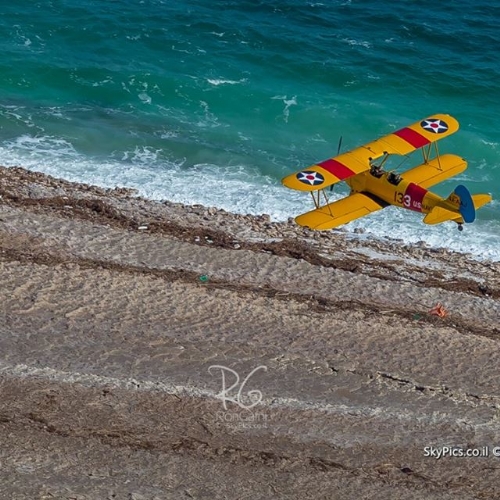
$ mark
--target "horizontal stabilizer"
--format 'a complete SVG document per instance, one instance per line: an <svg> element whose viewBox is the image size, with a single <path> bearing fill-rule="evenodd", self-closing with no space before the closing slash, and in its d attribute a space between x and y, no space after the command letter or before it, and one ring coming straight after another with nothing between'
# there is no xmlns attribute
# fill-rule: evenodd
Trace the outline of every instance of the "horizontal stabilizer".
<svg viewBox="0 0 500 500"><path fill-rule="evenodd" d="M447 221L453 221L463 223L462 217L459 213L437 206L435 206L425 217L423 220L424 223L429 225L438 224Z"/></svg>
<svg viewBox="0 0 500 500"><path fill-rule="evenodd" d="M450 210L441 206L437 205L426 216L423 221L425 224L436 224L448 221L454 221L458 223L462 223L466 222L458 210ZM492 200L491 194L477 194L471 196L475 211Z"/></svg>
<svg viewBox="0 0 500 500"><path fill-rule="evenodd" d="M296 223L302 226L315 230L326 230L334 228L347 223L381 209L388 205L381 200L379 201L362 193L356 193L347 197L299 216L295 218Z"/></svg>
<svg viewBox="0 0 500 500"><path fill-rule="evenodd" d="M492 196L488 194L475 194L477 195L472 195L472 199L476 210L483 206L484 205L492 201Z"/></svg>

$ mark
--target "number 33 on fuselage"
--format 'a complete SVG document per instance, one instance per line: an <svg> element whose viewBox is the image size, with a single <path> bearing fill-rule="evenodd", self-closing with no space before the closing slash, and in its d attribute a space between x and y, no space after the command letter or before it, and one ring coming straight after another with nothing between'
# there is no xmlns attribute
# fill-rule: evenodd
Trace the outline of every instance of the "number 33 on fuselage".
<svg viewBox="0 0 500 500"><path fill-rule="evenodd" d="M459 127L458 122L449 115L437 114L374 141L285 177L282 182L288 188L311 192L315 206L314 210L298 216L295 220L300 225L319 230L331 229L391 205L427 214L423 221L428 224L435 224L450 220L456 222L461 230L463 222L473 222L476 209L492 200L489 194L471 196L465 186L458 186L446 200L427 189L432 186L464 171L467 167L467 162L459 156L450 154L439 156L435 142L457 131ZM390 154L406 155L417 149L422 149L424 163L401 174L384 171L383 166ZM351 189L350 196L329 204L324 188L344 180ZM328 203L321 206L320 191ZM430 159L432 151L436 152L434 158Z"/></svg>

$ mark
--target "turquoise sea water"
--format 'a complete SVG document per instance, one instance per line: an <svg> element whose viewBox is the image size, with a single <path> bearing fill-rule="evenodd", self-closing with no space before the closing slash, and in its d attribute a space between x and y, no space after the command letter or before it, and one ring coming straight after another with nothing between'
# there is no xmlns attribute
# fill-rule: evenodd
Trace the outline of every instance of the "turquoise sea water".
<svg viewBox="0 0 500 500"><path fill-rule="evenodd" d="M367 234L429 243L500 260L500 31L500 3L492 0L441 2L342 0L338 1L180 0L48 0L2 5L0 20L0 89L0 164L17 165L69 179L106 186L127 185L152 198L203 204L242 213L268 213L278 221L313 208L309 195L286 190L279 182L284 175L335 155L341 137L344 151L435 113L452 113L462 125L458 133L440 142L440 151L457 153L469 161L466 173L433 189L447 196L459 182L467 185L473 193L490 192L496 200L478 212L478 220L459 234L454 224L429 227L422 224L420 215L391 207L346 226L349 231L363 227ZM418 163L420 154L405 161L400 170ZM347 193L342 187L335 196Z"/></svg>

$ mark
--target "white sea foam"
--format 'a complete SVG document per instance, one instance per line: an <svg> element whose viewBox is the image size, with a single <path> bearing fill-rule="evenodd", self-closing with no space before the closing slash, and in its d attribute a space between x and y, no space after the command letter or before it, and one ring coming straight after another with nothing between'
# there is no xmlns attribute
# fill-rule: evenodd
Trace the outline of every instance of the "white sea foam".
<svg viewBox="0 0 500 500"><path fill-rule="evenodd" d="M199 104L204 113L203 119L197 121L197 126L204 128L208 127L211 128L218 127L221 125L218 120L217 116L210 111L209 104L205 101L200 101Z"/></svg>
<svg viewBox="0 0 500 500"><path fill-rule="evenodd" d="M224 85L235 85L244 83L248 80L245 79L235 80L224 79L222 78L220 79L215 79L207 78L207 82L215 86Z"/></svg>
<svg viewBox="0 0 500 500"><path fill-rule="evenodd" d="M143 92L142 92L138 94L139 99L143 102L147 104L151 104L152 100L152 99L147 93Z"/></svg>
<svg viewBox="0 0 500 500"><path fill-rule="evenodd" d="M100 81L96 81L92 83L92 86L95 87L100 87L110 83L114 83L112 77L109 76L104 79Z"/></svg>
<svg viewBox="0 0 500 500"><path fill-rule="evenodd" d="M494 150L496 150L499 144L498 142L489 141L483 140L485 139L480 139L481 143L485 145L489 146Z"/></svg>
<svg viewBox="0 0 500 500"><path fill-rule="evenodd" d="M358 40L347 38L343 38L342 41L352 46L360 46L366 48L371 48L371 43L367 41Z"/></svg>
<svg viewBox="0 0 500 500"><path fill-rule="evenodd" d="M287 124L290 114L290 107L296 105L297 105L297 98L298 97L294 96L288 100L287 96L281 96L277 95L279 96L274 96L270 99L275 100L282 100L285 106L283 110L283 119Z"/></svg>

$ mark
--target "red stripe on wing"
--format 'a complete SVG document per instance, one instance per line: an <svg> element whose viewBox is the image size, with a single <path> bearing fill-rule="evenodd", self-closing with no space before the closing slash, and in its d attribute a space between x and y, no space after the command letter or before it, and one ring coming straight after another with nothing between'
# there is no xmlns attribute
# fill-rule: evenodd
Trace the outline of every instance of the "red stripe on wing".
<svg viewBox="0 0 500 500"><path fill-rule="evenodd" d="M395 135L403 139L416 149L420 148L430 143L431 141L416 131L410 128L404 128L394 132L394 136Z"/></svg>
<svg viewBox="0 0 500 500"><path fill-rule="evenodd" d="M317 164L326 170L330 173L334 175L341 180L352 176L357 174L349 168L338 161L334 159L329 159Z"/></svg>

